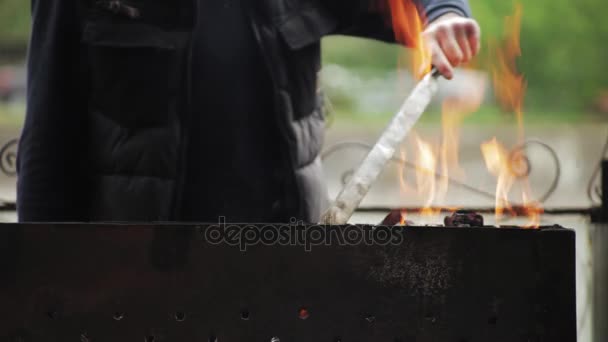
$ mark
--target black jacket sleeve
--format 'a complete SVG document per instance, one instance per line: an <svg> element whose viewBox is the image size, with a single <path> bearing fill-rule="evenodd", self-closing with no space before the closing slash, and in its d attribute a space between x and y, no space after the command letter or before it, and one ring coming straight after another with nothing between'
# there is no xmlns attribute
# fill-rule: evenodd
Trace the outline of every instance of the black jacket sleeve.
<svg viewBox="0 0 608 342"><path fill-rule="evenodd" d="M381 8L388 8L389 0L360 0L356 1L348 0L344 1L340 1L330 2L330 9L339 20L340 22L339 28L336 33L341 34L376 39L389 42L395 42L395 36L394 32L390 26L390 19L385 11L378 10ZM471 17L471 12L468 0L400 0L403 1L414 1L418 7L422 9L427 23L431 22L443 15L449 13L455 13L465 17Z"/></svg>
<svg viewBox="0 0 608 342"><path fill-rule="evenodd" d="M18 215L20 221L78 221L83 211L81 192L84 187L81 170L82 160L86 155L83 150L83 134L86 129L83 117L86 106L82 79L80 33L78 1L50 0L32 0L32 32L28 55L27 109L25 123L20 140L18 156L18 174L17 197Z"/></svg>
<svg viewBox="0 0 608 342"><path fill-rule="evenodd" d="M423 8L428 22L431 22L443 15L451 12L456 13L462 16L467 17L471 17L471 12L470 7L467 0L419 0Z"/></svg>

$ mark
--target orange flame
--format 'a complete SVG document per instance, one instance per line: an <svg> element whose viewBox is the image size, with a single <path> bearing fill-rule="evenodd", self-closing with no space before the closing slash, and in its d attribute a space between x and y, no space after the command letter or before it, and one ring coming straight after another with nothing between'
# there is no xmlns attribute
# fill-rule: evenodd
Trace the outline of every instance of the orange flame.
<svg viewBox="0 0 608 342"><path fill-rule="evenodd" d="M445 99L442 106L442 145L441 149L442 169L442 182L447 182L448 175L463 181L465 175L459 164L460 133L463 122L466 118L479 109L484 99L487 81L486 75L470 72L466 84L459 85L461 92L450 96Z"/></svg>
<svg viewBox="0 0 608 342"><path fill-rule="evenodd" d="M422 36L426 20L425 15L413 0L378 0L376 3L380 10L384 11L386 15L390 20L391 26L394 32L396 41L411 48L413 52L411 56L411 66L415 75L421 76L431 71L431 52Z"/></svg>
<svg viewBox="0 0 608 342"><path fill-rule="evenodd" d="M465 117L479 108L484 97L485 83L485 78L473 78L466 93L450 96L444 103L442 121L442 139L440 144L434 144L420 137L415 137L413 143L413 158L416 164L415 175L415 192L417 196L423 203L420 214L427 221L434 221L439 218L440 210L446 206L445 202L449 188L450 174L454 174L460 179L465 176L458 164L460 128ZM392 26L395 32L396 40L414 49L412 56L412 72L420 77L431 70L431 54L422 35L426 18L412 0L384 0L385 8L390 11ZM404 194L410 193L411 188L403 178L404 168L401 164L400 171L400 186ZM405 222L407 213L403 213L401 220ZM405 154L403 150L401 160L405 161ZM450 210L458 210L451 206Z"/></svg>
<svg viewBox="0 0 608 342"><path fill-rule="evenodd" d="M425 223L441 222L441 210L455 211L460 208L446 203L450 179L463 180L465 175L458 162L459 152L460 130L464 119L479 108L484 97L486 82L486 77L472 73L469 78L465 91L453 94L443 102L442 126L441 144L433 143L429 139L423 138L414 133L410 146L413 150L413 155L416 166L415 173L415 193L424 205L419 213ZM411 188L401 175L400 181L401 189L404 195L412 194ZM401 160L405 162L405 152L401 151ZM401 164L400 174L404 174L404 168Z"/></svg>
<svg viewBox="0 0 608 342"><path fill-rule="evenodd" d="M523 227L530 228L539 228L541 220L541 216L544 212L544 210L540 204L540 203L532 201L529 198L525 190L522 194L522 198L524 206L524 210L530 221Z"/></svg>
<svg viewBox="0 0 608 342"><path fill-rule="evenodd" d="M527 86L524 76L518 72L516 61L522 55L520 43L520 33L522 13L522 7L520 3L516 3L514 15L506 17L505 24L506 38L502 46L497 46L496 40L490 42L491 47L490 51L494 51L497 53L493 57L495 63L492 67L492 72L494 83L494 89L497 100L504 110L514 112L516 116L518 127L518 142L523 144L524 140L523 111L524 96Z"/></svg>
<svg viewBox="0 0 608 342"><path fill-rule="evenodd" d="M377 0L374 3L379 10L385 13L394 32L396 41L412 49L411 60L411 69L413 74L420 77L431 71L431 52L426 43L422 35L426 21L426 17L422 10L417 5L414 0ZM417 169L417 176L418 192L434 192L436 167L435 169L436 158L432 151L426 148L426 153L417 153L416 159L427 165L422 167L427 169L429 175L421 176L421 171ZM408 187L403 177L404 173L405 152L402 148L401 155L403 163L400 166L400 184L402 192L407 192ZM428 147L423 141L419 140L417 146L422 147ZM433 197L425 201L427 203L432 203ZM405 212L402 215L402 221L405 221Z"/></svg>
<svg viewBox="0 0 608 342"><path fill-rule="evenodd" d="M401 211L401 216L400 225L404 226L405 225L407 224L407 212L404 210Z"/></svg>
<svg viewBox="0 0 608 342"><path fill-rule="evenodd" d="M481 147L482 152L487 168L493 175L497 177L496 194L495 208L496 212L496 221L498 222L502 219L505 209L512 210L508 198L508 194L515 180L515 178L510 169L510 160L508 151L503 145L498 142L496 138L493 138L492 140L482 144Z"/></svg>
<svg viewBox="0 0 608 342"><path fill-rule="evenodd" d="M438 160L437 162L436 154L432 145L418 137L416 137L417 156L416 161L416 180L418 192L425 197L426 197L424 205L423 214L432 214L432 212L426 210L431 207L434 202L436 195L436 175Z"/></svg>
<svg viewBox="0 0 608 342"><path fill-rule="evenodd" d="M401 151L401 162L399 166L400 180L400 187L403 194L414 193L425 203L419 214L429 221L440 213L432 209L432 207L442 195L441 189L438 188L437 174L439 162L437 148L414 133L413 136L413 146L415 158L415 186L409 186L404 177L405 171L404 165L406 161L405 156L405 149ZM408 213L404 211L401 214L401 223L405 224Z"/></svg>
<svg viewBox="0 0 608 342"><path fill-rule="evenodd" d="M413 74L419 77L431 71L431 52L422 36L426 20L425 16L414 0L379 0L375 2L389 19L394 32L396 41L411 48L411 69ZM417 192L424 197L425 207L430 208L435 199L437 182L436 177L438 158L433 146L418 138L416 146L418 147L416 155L417 166L416 175ZM408 192L409 188L404 178L405 151L401 150L401 158L403 162L400 166L400 185L403 192ZM407 213L402 212L401 223L405 225Z"/></svg>
<svg viewBox="0 0 608 342"><path fill-rule="evenodd" d="M465 117L479 109L484 97L485 79L480 82L473 81L474 85L467 91L465 96L454 96L447 98L443 104L442 121L442 143L435 145L424 139L416 136L413 146L416 165L416 191L424 205L420 215L436 217L440 212L431 208L446 208L445 201L449 186L450 177L463 178L464 174L458 163L460 128ZM518 126L517 138L520 144L524 142L523 106L526 83L524 76L517 71L517 58L521 56L520 40L520 31L522 12L521 5L517 3L514 15L507 18L505 24L507 35L502 46L493 41L490 50L495 52L491 71L496 98L504 109L515 113ZM431 65L430 51L421 35L426 20L412 0L379 0L383 9L390 13L390 20L395 33L396 40L414 49L412 56L412 68L414 73L430 71ZM481 145L483 155L487 168L497 178L495 203L497 222L502 219L506 211L516 213L509 201L509 194L515 183L522 175L514 171L516 159L513 153L495 139ZM527 225L536 228L539 224L542 210L538 204L531 201L532 195L526 178L522 180L522 189L523 211L528 215L531 222ZM400 183L403 193L408 192L407 182L403 179L404 165L400 165ZM406 221L407 213L402 212L402 224ZM405 151L401 157L405 162Z"/></svg>
<svg viewBox="0 0 608 342"><path fill-rule="evenodd" d="M523 106L525 93L527 85L524 77L518 70L516 60L522 55L520 44L520 33L522 13L522 5L516 2L514 14L506 18L505 23L506 38L500 47L494 40L490 42L490 51L494 51L493 64L491 70L493 78L494 91L497 101L505 111L514 112L517 122L517 140L519 144L523 144L525 140L525 134L523 120ZM522 178L522 195L523 211L528 217L530 221L526 227L538 227L540 223L540 216L542 209L539 204L531 201L531 189L526 175L519 175L515 172L521 159L520 155L523 151L510 152L495 139L481 145L482 153L489 171L497 178L496 195L496 221L500 222L505 210L514 211L509 202L509 194L518 177Z"/></svg>

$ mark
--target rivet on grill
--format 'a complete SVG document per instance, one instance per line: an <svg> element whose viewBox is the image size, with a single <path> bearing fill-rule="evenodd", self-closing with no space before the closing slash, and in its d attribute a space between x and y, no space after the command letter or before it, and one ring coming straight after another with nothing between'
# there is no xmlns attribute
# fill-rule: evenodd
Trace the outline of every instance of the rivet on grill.
<svg viewBox="0 0 608 342"><path fill-rule="evenodd" d="M124 317L125 314L122 312L115 312L113 316L113 319L117 321L121 321Z"/></svg>
<svg viewBox="0 0 608 342"><path fill-rule="evenodd" d="M275 337L277 336L273 337L272 337L270 341L271 342L280 342L280 341L279 337Z"/></svg>
<svg viewBox="0 0 608 342"><path fill-rule="evenodd" d="M80 335L80 341L83 342L90 342L90 340L88 334L85 332Z"/></svg>
<svg viewBox="0 0 608 342"><path fill-rule="evenodd" d="M57 311L55 310L51 310L47 312L47 316L51 319L57 319L59 315Z"/></svg>
<svg viewBox="0 0 608 342"><path fill-rule="evenodd" d="M298 317L303 320L306 320L310 315L309 310L304 307L303 307L299 309L298 313Z"/></svg>
<svg viewBox="0 0 608 342"><path fill-rule="evenodd" d="M186 313L182 312L176 312L175 315L175 320L179 322L181 322L185 321L186 317Z"/></svg>
<svg viewBox="0 0 608 342"><path fill-rule="evenodd" d="M241 319L244 320L249 320L250 316L250 312L248 310L245 310L241 311Z"/></svg>

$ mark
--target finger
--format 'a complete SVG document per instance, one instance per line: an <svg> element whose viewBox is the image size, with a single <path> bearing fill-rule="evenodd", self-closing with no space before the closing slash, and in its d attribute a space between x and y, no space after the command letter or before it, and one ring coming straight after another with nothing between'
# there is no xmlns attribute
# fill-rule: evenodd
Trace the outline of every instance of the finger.
<svg viewBox="0 0 608 342"><path fill-rule="evenodd" d="M440 40L438 42L444 54L452 66L456 67L460 65L464 57L464 55L454 35L451 34L448 39Z"/></svg>
<svg viewBox="0 0 608 342"><path fill-rule="evenodd" d="M468 38L470 49L471 47L472 56L478 55L480 48L480 42L481 30L479 26L476 22L471 20L467 22L464 29L465 33Z"/></svg>
<svg viewBox="0 0 608 342"><path fill-rule="evenodd" d="M463 54L459 47L454 35L454 30L444 26L437 28L436 36L436 40L443 53L448 60L452 66L458 66L463 58Z"/></svg>
<svg viewBox="0 0 608 342"><path fill-rule="evenodd" d="M432 51L432 56L433 64L438 71L447 79L453 79L453 68L447 57L445 55L441 47L436 44L433 44Z"/></svg>
<svg viewBox="0 0 608 342"><path fill-rule="evenodd" d="M455 28L455 35L457 43L461 51L462 51L463 57L461 61L462 64L467 63L471 60L473 56L473 52L468 38L465 29L465 25L457 25Z"/></svg>

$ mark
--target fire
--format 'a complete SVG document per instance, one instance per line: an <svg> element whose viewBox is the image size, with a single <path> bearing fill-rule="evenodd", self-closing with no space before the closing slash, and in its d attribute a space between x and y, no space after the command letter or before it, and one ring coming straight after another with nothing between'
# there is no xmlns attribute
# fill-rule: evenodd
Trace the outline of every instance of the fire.
<svg viewBox="0 0 608 342"><path fill-rule="evenodd" d="M540 204L536 202L531 201L528 196L526 190L522 194L522 198L524 206L524 210L529 219L529 223L524 226L527 228L538 228L540 225L541 216L544 212L544 210Z"/></svg>
<svg viewBox="0 0 608 342"><path fill-rule="evenodd" d="M407 212L404 210L401 211L401 216L400 225L404 226L405 225L407 224Z"/></svg>
<svg viewBox="0 0 608 342"><path fill-rule="evenodd" d="M516 61L522 55L520 43L520 33L522 13L522 7L520 3L516 3L514 15L506 17L505 22L506 39L501 47L494 41L490 42L490 50L496 53L492 57L494 64L491 69L494 83L494 92L497 100L504 110L514 112L516 116L518 127L518 139L519 143L524 143L523 109L524 97L527 85L524 76L518 72Z"/></svg>
<svg viewBox="0 0 608 342"><path fill-rule="evenodd" d="M425 15L413 0L379 0L374 3L384 13L389 20L395 34L396 41L409 47L411 52L411 62L410 67L414 75L421 77L431 71L431 52L422 35L426 21ZM425 205L422 214L433 215L430 209L434 202L437 195L437 178L438 156L435 148L429 143L417 137L415 158L417 166L416 173L416 191L423 198ZM401 150L400 178L400 185L403 193L409 192L410 188L404 178L405 150ZM403 225L406 221L407 213L402 211L401 219Z"/></svg>
<svg viewBox="0 0 608 342"><path fill-rule="evenodd" d="M522 55L520 44L520 32L522 13L522 4L516 3L514 14L506 18L505 23L506 38L500 47L495 41L490 43L490 51L495 53L492 57L493 64L491 68L495 96L498 102L504 110L515 114L517 123L517 140L520 145L525 142L525 134L523 122L523 106L526 87L525 77L517 69L517 59ZM497 179L496 188L496 221L500 222L504 215L505 210L514 211L509 202L509 195L515 182L519 175L522 184L521 196L523 205L523 211L528 217L530 221L526 227L538 227L540 223L540 216L542 209L539 204L531 201L531 189L526 175L520 175L516 174L517 164L521 161L517 154L510 152L494 138L494 139L481 145L481 150L488 169ZM524 151L515 151L520 154Z"/></svg>
<svg viewBox="0 0 608 342"><path fill-rule="evenodd" d="M502 219L505 209L512 210L508 197L509 191L513 185L515 178L511 171L509 154L506 148L495 139L494 137L492 140L482 144L481 147L482 152L487 168L493 175L497 177L496 194L495 208L496 212L496 219L498 223Z"/></svg>
<svg viewBox="0 0 608 342"><path fill-rule="evenodd" d="M460 129L465 118L478 110L485 96L486 78L470 73L469 80L463 87L469 87L459 94L449 96L442 104L442 134L440 143L433 143L429 140L416 135L409 146L413 150L412 159L416 162L414 187L408 185L404 178L405 150L402 149L400 173L400 185L403 193L410 196L412 187L424 206L418 214L428 219L437 220L441 209L458 210L445 204L451 177L462 181L465 175L458 162L460 143ZM524 143L523 107L526 88L526 79L517 69L517 58L521 57L520 32L522 13L521 5L517 4L513 15L505 18L506 38L503 44L491 43L490 47L492 64L490 70L492 77L495 97L502 108L515 114L517 121L517 140L520 145ZM524 212L530 219L529 227L538 227L543 209L531 200L532 196L526 176L514 171L517 167L515 155L495 138L482 144L481 149L485 163L490 173L496 177L496 190L495 205L497 222L503 219L505 215ZM388 14L395 32L396 40L413 48L411 68L414 74L429 72L431 67L430 51L421 35L427 19L412 0L377 0L381 10ZM522 184L521 198L523 207L514 209L509 200L509 196L517 182ZM402 212L402 223L405 223L408 213Z"/></svg>
<svg viewBox="0 0 608 342"><path fill-rule="evenodd" d="M389 19L394 32L396 41L411 48L413 52L411 55L411 66L417 75L421 76L431 71L431 51L422 37L422 35L426 21L425 15L413 0L379 0L375 2L377 8L384 12Z"/></svg>
<svg viewBox="0 0 608 342"><path fill-rule="evenodd" d="M537 228L540 224L540 217L543 212L543 210L539 203L530 200L530 187L527 179L522 179L522 207L517 209L510 204L509 198L509 194L519 175L513 165L518 162L515 154L507 150L508 149L494 138L481 146L482 153L488 170L497 178L496 191L496 200L495 204L496 212L496 221L499 222L504 218L505 210L512 214L516 214L518 210L529 218L529 222L524 226L528 228Z"/></svg>
<svg viewBox="0 0 608 342"><path fill-rule="evenodd" d="M437 174L440 160L438 159L439 154L436 147L430 142L426 141L414 133L413 143L415 160L415 186L410 186L404 177L405 171L406 154L405 149L401 150L401 162L399 166L400 182L400 187L403 194L408 194L414 193L425 203L419 214L430 222L440 213L432 207L437 201L443 198L443 195L448 191L443 192L439 186ZM404 211L401 214L401 223L405 224L408 213Z"/></svg>
<svg viewBox="0 0 608 342"><path fill-rule="evenodd" d="M442 144L441 149L442 171L442 185L447 193L448 176L453 177L459 180L464 180L465 175L459 164L460 134L463 122L466 118L479 109L484 99L487 81L485 75L471 72L468 76L466 84L460 85L460 93L448 97L443 101L442 108Z"/></svg>
<svg viewBox="0 0 608 342"><path fill-rule="evenodd" d="M436 175L438 162L434 148L430 143L423 140L419 137L415 137L417 150L416 167L416 181L419 194L425 197L424 209L421 214L426 215L431 215L433 214L430 208L435 201L437 186L437 179Z"/></svg>
<svg viewBox="0 0 608 342"><path fill-rule="evenodd" d="M472 77L467 89L462 93L448 97L443 104L442 125L442 138L440 143L433 143L417 135L412 142L413 151L412 155L416 165L414 186L409 186L403 177L404 171L404 164L400 166L400 184L403 195L409 195L414 191L423 204L420 214L427 222L441 221L440 211L446 208L445 200L448 192L450 176L460 179L464 178L464 173L460 168L458 163L460 128L464 119L479 108L484 97L486 81L485 77ZM386 12L390 12L390 19L395 32L396 41L413 48L411 55L411 69L413 74L419 76L429 72L431 68L431 53L421 35L426 21L425 16L416 5L414 1L408 0L383 0L383 8ZM401 221L405 222L408 213L403 212ZM401 160L405 163L405 152L402 148ZM449 210L458 210L454 206L450 206Z"/></svg>
<svg viewBox="0 0 608 342"><path fill-rule="evenodd" d="M438 207L438 203L442 203L447 193L447 186L443 186L443 176L438 178L438 171L441 160L439 156L440 154L436 146L414 133L413 143L415 159L415 183L413 187L407 182L404 176L405 172L406 154L404 147L401 151L401 162L399 163L400 187L402 194L407 195L414 194L425 204L418 214L424 219L425 223L437 222L442 208ZM401 224L406 225L408 214L404 209L401 213Z"/></svg>

